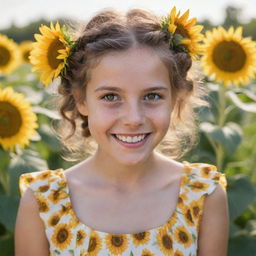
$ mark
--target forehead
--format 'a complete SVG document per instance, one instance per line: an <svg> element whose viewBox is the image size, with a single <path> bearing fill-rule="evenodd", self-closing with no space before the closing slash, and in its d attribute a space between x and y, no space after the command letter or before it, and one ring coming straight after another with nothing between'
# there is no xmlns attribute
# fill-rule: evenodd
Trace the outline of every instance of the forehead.
<svg viewBox="0 0 256 256"><path fill-rule="evenodd" d="M91 69L89 85L98 87L102 84L111 84L117 86L136 84L138 85L157 84L164 85L162 84L170 85L169 74L168 70L155 51L149 48L143 47L134 47L127 50L119 51L114 51L103 56L99 61L95 67Z"/></svg>

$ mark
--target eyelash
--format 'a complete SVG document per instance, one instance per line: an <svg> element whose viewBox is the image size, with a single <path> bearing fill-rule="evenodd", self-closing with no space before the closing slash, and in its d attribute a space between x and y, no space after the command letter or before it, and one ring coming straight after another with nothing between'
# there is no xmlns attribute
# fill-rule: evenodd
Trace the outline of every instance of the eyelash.
<svg viewBox="0 0 256 256"><path fill-rule="evenodd" d="M104 100L108 102L115 102L111 100L107 100L107 98L109 95L114 96L119 96L113 93L109 93L104 95L100 98L100 99ZM158 100L163 99L163 96L157 93L150 93L145 96L147 96L151 95L158 96L158 99L154 99L152 100L153 102Z"/></svg>

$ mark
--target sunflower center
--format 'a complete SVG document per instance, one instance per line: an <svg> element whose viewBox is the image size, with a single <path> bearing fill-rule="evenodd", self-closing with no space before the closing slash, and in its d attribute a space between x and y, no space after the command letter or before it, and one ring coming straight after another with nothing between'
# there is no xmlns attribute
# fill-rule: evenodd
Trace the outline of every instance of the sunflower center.
<svg viewBox="0 0 256 256"><path fill-rule="evenodd" d="M26 180L27 183L30 183L34 181L34 178L30 177L27 177Z"/></svg>
<svg viewBox="0 0 256 256"><path fill-rule="evenodd" d="M162 238L163 244L166 249L172 249L172 241L168 235L164 235Z"/></svg>
<svg viewBox="0 0 256 256"><path fill-rule="evenodd" d="M193 207L193 212L195 216L198 216L200 210L198 206L194 206L196 207Z"/></svg>
<svg viewBox="0 0 256 256"><path fill-rule="evenodd" d="M89 243L88 253L89 252L91 252L95 250L97 243L96 238L95 237L91 237Z"/></svg>
<svg viewBox="0 0 256 256"><path fill-rule="evenodd" d="M112 236L112 243L114 246L119 247L123 244L123 240L121 236Z"/></svg>
<svg viewBox="0 0 256 256"><path fill-rule="evenodd" d="M177 27L175 31L175 33L177 33L181 35L181 36L186 38L190 38L190 37L187 30L182 24L179 23L174 25L178 26Z"/></svg>
<svg viewBox="0 0 256 256"><path fill-rule="evenodd" d="M198 182L195 182L193 185L194 188L201 189L204 187L202 183Z"/></svg>
<svg viewBox="0 0 256 256"><path fill-rule="evenodd" d="M54 226L59 222L60 218L58 216L54 216L51 221L51 224Z"/></svg>
<svg viewBox="0 0 256 256"><path fill-rule="evenodd" d="M213 61L218 68L224 71L229 72L236 72L242 69L244 66L246 62L246 54L244 50L240 44L236 42L232 41L223 41L218 44L215 48L213 52Z"/></svg>
<svg viewBox="0 0 256 256"><path fill-rule="evenodd" d="M59 230L57 237L58 242L62 243L66 241L67 238L69 233L68 232L65 228L63 228Z"/></svg>
<svg viewBox="0 0 256 256"><path fill-rule="evenodd" d="M194 223L191 213L190 209L189 209L186 214L187 219L191 222Z"/></svg>
<svg viewBox="0 0 256 256"><path fill-rule="evenodd" d="M53 196L54 200L57 200L59 197L59 191L57 190L58 191L54 191Z"/></svg>
<svg viewBox="0 0 256 256"><path fill-rule="evenodd" d="M7 102L0 102L0 138L7 138L13 136L18 133L19 130L22 125L22 119L20 113L17 109L17 108ZM1 62L1 58L0 60Z"/></svg>
<svg viewBox="0 0 256 256"><path fill-rule="evenodd" d="M60 42L58 37L56 37L51 43L49 46L47 55L48 61L48 63L52 69L57 69L59 65L62 61L56 58L60 55L60 53L58 53L58 51L65 48L64 44L61 42Z"/></svg>
<svg viewBox="0 0 256 256"><path fill-rule="evenodd" d="M83 237L82 233L79 231L78 230L77 237L77 241L80 241Z"/></svg>
<svg viewBox="0 0 256 256"><path fill-rule="evenodd" d="M205 167L204 166L203 171L207 176L210 172L212 170L208 167Z"/></svg>
<svg viewBox="0 0 256 256"><path fill-rule="evenodd" d="M188 241L188 237L186 233L182 231L180 231L179 234L180 240L184 243L186 243Z"/></svg>
<svg viewBox="0 0 256 256"><path fill-rule="evenodd" d="M47 212L48 211L48 207L46 203L39 200L39 211L42 212Z"/></svg>
<svg viewBox="0 0 256 256"><path fill-rule="evenodd" d="M0 47L0 67L2 66L6 66L9 62L11 58L11 54L10 53L5 47L1 46Z"/></svg>
<svg viewBox="0 0 256 256"><path fill-rule="evenodd" d="M49 187L49 185L42 185L44 186L40 186L39 189L40 192L44 192L48 191Z"/></svg>
<svg viewBox="0 0 256 256"><path fill-rule="evenodd" d="M23 58L26 63L30 63L29 57L30 53L30 51L27 51L23 53Z"/></svg>
<svg viewBox="0 0 256 256"><path fill-rule="evenodd" d="M134 235L137 240L143 240L144 239L146 234L144 233L146 232L140 232L142 233L138 233Z"/></svg>

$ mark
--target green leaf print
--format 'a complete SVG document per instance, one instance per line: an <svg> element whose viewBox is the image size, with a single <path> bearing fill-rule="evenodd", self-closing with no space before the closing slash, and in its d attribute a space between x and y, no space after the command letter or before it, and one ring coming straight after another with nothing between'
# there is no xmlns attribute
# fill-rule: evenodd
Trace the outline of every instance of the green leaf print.
<svg viewBox="0 0 256 256"><path fill-rule="evenodd" d="M69 250L70 255L74 256L74 250Z"/></svg>
<svg viewBox="0 0 256 256"><path fill-rule="evenodd" d="M54 252L59 255L62 254L56 249L55 248Z"/></svg>
<svg viewBox="0 0 256 256"><path fill-rule="evenodd" d="M131 250L130 255L130 256L134 256L133 252Z"/></svg>

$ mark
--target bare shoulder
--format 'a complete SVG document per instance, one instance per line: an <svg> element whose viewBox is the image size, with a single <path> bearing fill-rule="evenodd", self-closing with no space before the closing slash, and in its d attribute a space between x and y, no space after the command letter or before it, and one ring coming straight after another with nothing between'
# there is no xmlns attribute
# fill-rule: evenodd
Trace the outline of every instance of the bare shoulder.
<svg viewBox="0 0 256 256"><path fill-rule="evenodd" d="M213 205L214 206L220 206L226 203L227 199L227 193L225 189L219 184L217 184L216 188L213 193L207 196L205 200L205 207Z"/></svg>
<svg viewBox="0 0 256 256"><path fill-rule="evenodd" d="M39 209L37 200L34 195L32 190L28 188L21 198L20 201L18 212L16 220L15 231L15 256L35 256L33 255L42 256L49 256L49 245L45 233L44 229L44 225L39 215Z"/></svg>
<svg viewBox="0 0 256 256"><path fill-rule="evenodd" d="M200 225L199 240L199 256L205 255L210 256L218 255L221 256L226 256L227 252L228 237L229 229L229 221L227 193L219 183L216 188L212 194L208 195L205 199L202 220ZM211 243L208 242L211 241Z"/></svg>

